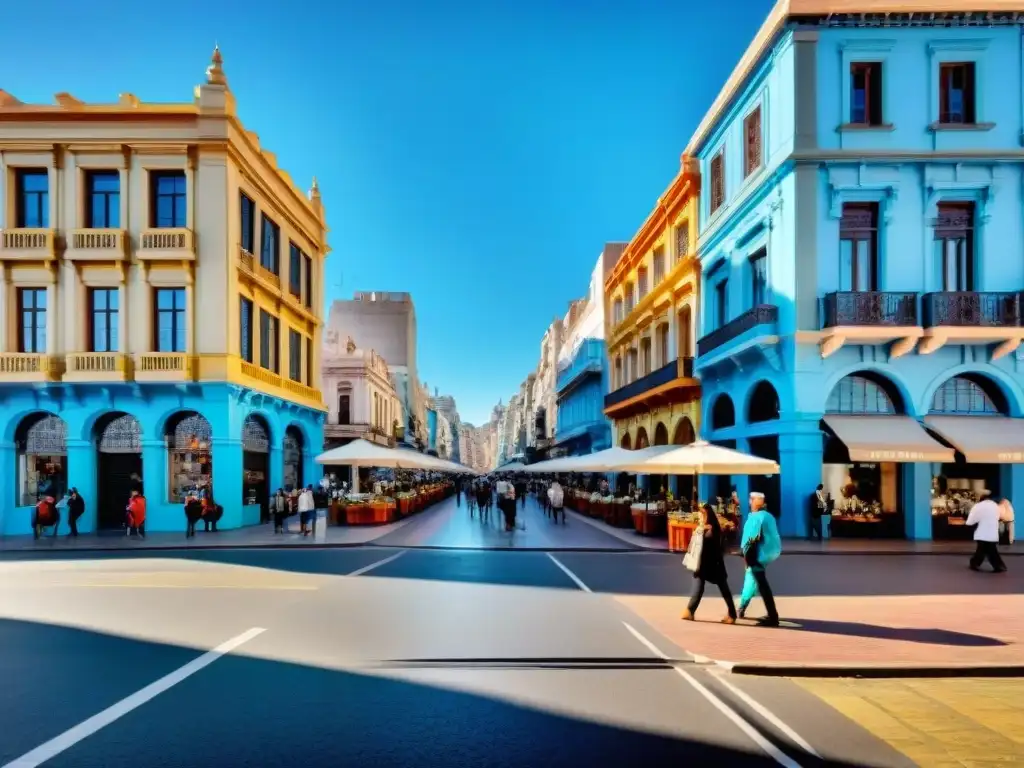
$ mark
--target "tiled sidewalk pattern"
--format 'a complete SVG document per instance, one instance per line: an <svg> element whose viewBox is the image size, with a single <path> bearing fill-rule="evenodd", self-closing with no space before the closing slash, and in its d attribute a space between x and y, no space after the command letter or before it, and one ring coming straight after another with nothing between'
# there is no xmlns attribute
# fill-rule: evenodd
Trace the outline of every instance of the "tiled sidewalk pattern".
<svg viewBox="0 0 1024 768"><path fill-rule="evenodd" d="M963 679L951 680L889 680L819 679L794 681L799 685L920 765L937 768L961 768L965 766L1024 765L1024 680Z"/></svg>

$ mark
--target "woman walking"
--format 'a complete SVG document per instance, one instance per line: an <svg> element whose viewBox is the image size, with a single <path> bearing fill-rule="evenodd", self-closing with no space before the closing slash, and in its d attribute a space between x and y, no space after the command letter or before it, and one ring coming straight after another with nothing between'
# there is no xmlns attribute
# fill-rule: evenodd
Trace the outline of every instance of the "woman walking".
<svg viewBox="0 0 1024 768"><path fill-rule="evenodd" d="M692 622L703 596L706 584L711 583L717 587L726 603L728 615L720 621L726 624L735 624L737 612L729 585L724 556L724 538L720 523L714 510L709 504L704 504L700 512L703 534L700 555L694 575L694 585L688 605L681 618Z"/></svg>

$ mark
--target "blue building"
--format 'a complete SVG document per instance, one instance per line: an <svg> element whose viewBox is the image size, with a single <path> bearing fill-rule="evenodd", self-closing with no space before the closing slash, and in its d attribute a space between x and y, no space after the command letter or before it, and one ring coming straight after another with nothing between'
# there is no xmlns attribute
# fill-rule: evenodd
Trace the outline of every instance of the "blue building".
<svg viewBox="0 0 1024 768"><path fill-rule="evenodd" d="M970 537L961 516L983 489L1012 497L1023 492L1024 378L1021 369L1024 216L1021 136L1024 131L1021 25L1012 13L988 13L984 3L963 0L952 13L918 14L816 14L811 3L794 0L777 4L686 149L699 159L703 179L698 249L702 270L702 316L696 368L703 381L703 431L709 440L780 461L781 476L707 479L704 493L763 490L786 535L807 535L811 497L820 482L835 505L833 536L896 536L917 539Z"/></svg>
<svg viewBox="0 0 1024 768"><path fill-rule="evenodd" d="M583 455L611 447L611 427L603 412L604 397L608 383L607 378L605 342L601 339L588 338L583 340L565 367L558 371L556 382L557 420L555 446L565 455Z"/></svg>
<svg viewBox="0 0 1024 768"><path fill-rule="evenodd" d="M129 493L140 488L148 500L147 530L184 530L183 502L190 493L209 497L225 508L220 527L229 528L260 522L272 490L316 481L314 456L322 450L324 408L319 385L323 261L327 251L324 209L315 182L307 198L259 147L255 135L239 129L218 51L192 104L148 105L129 97L114 105L94 106L85 124L76 104L0 106L0 125L24 142L25 152L4 152L0 188L0 256L6 275L0 302L0 534L28 534L36 501L77 488L87 504L79 531L121 530ZM43 130L50 140L32 143Z"/></svg>

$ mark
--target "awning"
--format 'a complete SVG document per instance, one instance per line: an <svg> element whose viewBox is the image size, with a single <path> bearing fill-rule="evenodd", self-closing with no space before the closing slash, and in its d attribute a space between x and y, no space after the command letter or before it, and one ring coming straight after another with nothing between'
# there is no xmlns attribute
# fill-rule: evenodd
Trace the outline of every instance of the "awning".
<svg viewBox="0 0 1024 768"><path fill-rule="evenodd" d="M929 435L919 422L906 415L840 415L828 414L822 419L848 449L851 462L925 462L950 463L954 461L954 451L942 445Z"/></svg>
<svg viewBox="0 0 1024 768"><path fill-rule="evenodd" d="M962 453L969 463L1024 463L1024 419L1001 416L926 416L925 423Z"/></svg>

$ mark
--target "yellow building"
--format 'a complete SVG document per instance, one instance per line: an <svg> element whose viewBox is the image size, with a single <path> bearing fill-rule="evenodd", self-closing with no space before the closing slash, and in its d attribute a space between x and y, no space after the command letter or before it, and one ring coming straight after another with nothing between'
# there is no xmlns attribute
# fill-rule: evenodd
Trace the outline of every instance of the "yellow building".
<svg viewBox="0 0 1024 768"><path fill-rule="evenodd" d="M0 90L0 429L0 532L28 533L28 509L41 496L62 494L70 478L86 498L89 512L79 529L120 527L129 488L141 478L148 501L150 528L181 529L181 502L191 493L212 496L224 507L224 528L258 521L270 488L312 482L315 454L321 449L324 407L319 382L326 230L324 209L315 180L306 196L238 119L219 51L215 51L204 81L188 104L148 104L127 93L111 104L87 104L64 92L52 104L26 104Z"/></svg>
<svg viewBox="0 0 1024 768"><path fill-rule="evenodd" d="M696 250L698 223L699 175L695 161L683 155L680 171L628 245L605 282L607 348L610 365L610 391L606 397L604 413L613 423L613 444L636 449L652 445L689 444L699 431L700 405L700 384L693 374L695 320L698 305L699 273Z"/></svg>

